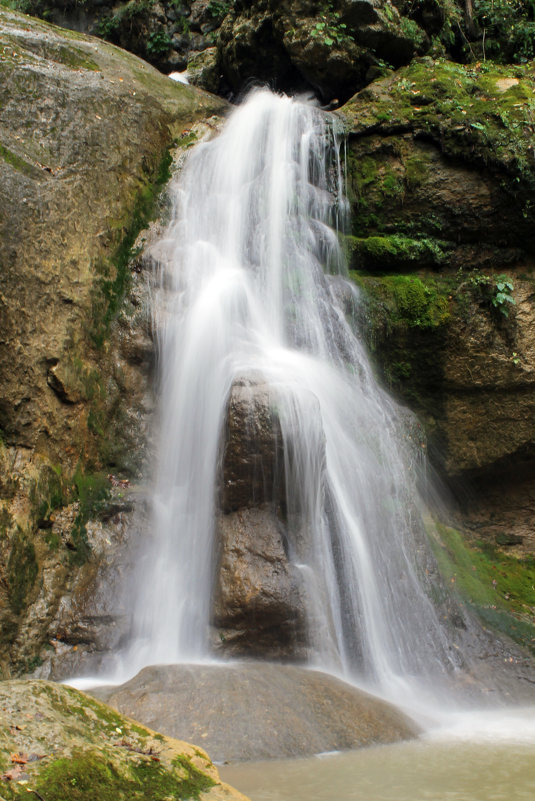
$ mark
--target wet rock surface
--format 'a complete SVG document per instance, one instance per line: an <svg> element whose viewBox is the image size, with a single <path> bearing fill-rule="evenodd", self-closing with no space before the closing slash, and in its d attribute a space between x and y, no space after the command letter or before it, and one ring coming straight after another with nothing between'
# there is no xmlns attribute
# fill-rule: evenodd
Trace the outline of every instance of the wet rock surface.
<svg viewBox="0 0 535 801"><path fill-rule="evenodd" d="M216 761L247 760L302 756L326 751L350 749L372 744L393 742L414 737L418 732L416 725L392 706L330 676L296 667L264 663L236 663L228 666L184 665L149 667L140 672L134 679L118 688L101 688L91 691L111 706L162 731L202 743Z"/></svg>
<svg viewBox="0 0 535 801"><path fill-rule="evenodd" d="M253 376L239 379L234 383L229 397L226 423L224 433L223 459L221 481L221 507L224 513L269 503L276 505L284 504L285 483L282 435L276 411L276 397L274 392L262 378Z"/></svg>
<svg viewBox="0 0 535 801"><path fill-rule="evenodd" d="M215 584L213 622L216 629L216 649L233 656L265 657L272 659L303 659L306 654L306 622L298 569L289 562L285 542L285 531L282 523L268 506L244 509L220 517L217 526L217 540L221 555Z"/></svg>

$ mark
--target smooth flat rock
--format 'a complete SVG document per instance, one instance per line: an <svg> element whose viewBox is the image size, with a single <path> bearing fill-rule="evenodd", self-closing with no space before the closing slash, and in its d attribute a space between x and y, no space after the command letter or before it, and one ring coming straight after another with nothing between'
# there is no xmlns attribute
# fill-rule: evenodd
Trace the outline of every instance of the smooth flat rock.
<svg viewBox="0 0 535 801"><path fill-rule="evenodd" d="M119 711L165 734L201 744L215 761L240 761L303 756L334 750L347 750L374 744L394 742L414 737L418 732L416 725L394 707L329 675L299 667L267 663L244 662L225 665L176 665L147 667L123 686L97 688L91 692Z"/></svg>

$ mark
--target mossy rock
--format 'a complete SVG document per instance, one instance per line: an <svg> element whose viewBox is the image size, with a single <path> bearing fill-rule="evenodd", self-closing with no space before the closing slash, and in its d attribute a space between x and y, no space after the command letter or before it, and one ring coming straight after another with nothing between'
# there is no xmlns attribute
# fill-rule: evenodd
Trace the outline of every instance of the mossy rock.
<svg viewBox="0 0 535 801"><path fill-rule="evenodd" d="M439 240L427 238L417 239L396 235L359 237L348 236L344 237L343 241L349 260L350 268L359 270L383 272L402 272L412 265L412 269L439 268L447 259L448 243L444 243Z"/></svg>
<svg viewBox="0 0 535 801"><path fill-rule="evenodd" d="M462 533L450 526L429 523L428 530L440 571L448 583L477 614L486 626L509 637L535 654L535 616L533 611L535 607L535 557L520 558L500 552L493 544Z"/></svg>
<svg viewBox="0 0 535 801"><path fill-rule="evenodd" d="M0 683L0 703L3 713L0 729L0 768L2 772L2 795L7 801L27 797L31 793L48 801L82 800L90 798L96 801L130 801L151 799L155 801L191 799L218 801L248 801L241 794L220 782L217 771L204 751L188 744L156 733L119 714L105 705L72 688L43 681L11 681Z"/></svg>
<svg viewBox="0 0 535 801"><path fill-rule="evenodd" d="M535 254L535 152L533 148L535 133L535 63L510 67L486 63L467 66L425 57L366 87L339 110L345 120L349 138L348 163L348 191L353 210L353 234L361 239L373 236L401 236L416 240L440 240L444 256L439 266L477 266L499 269ZM409 270L410 252L403 268L396 264L396 269Z"/></svg>

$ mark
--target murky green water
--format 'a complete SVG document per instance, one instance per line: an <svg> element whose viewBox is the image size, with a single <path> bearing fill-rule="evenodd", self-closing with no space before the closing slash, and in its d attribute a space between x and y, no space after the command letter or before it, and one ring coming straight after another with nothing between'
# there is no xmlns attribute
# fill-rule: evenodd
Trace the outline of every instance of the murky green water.
<svg viewBox="0 0 535 801"><path fill-rule="evenodd" d="M264 762L220 767L221 777L255 801L535 801L535 740L532 735L535 718L535 708L530 715L521 716L504 735L493 726L477 731L477 741L470 740L467 733L427 738L414 742L365 749L355 752L298 760Z"/></svg>

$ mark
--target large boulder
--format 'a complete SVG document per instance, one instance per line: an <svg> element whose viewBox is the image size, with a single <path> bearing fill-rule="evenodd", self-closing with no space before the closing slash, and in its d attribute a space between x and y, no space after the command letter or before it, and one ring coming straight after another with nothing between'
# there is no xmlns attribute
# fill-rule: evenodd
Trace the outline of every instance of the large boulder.
<svg viewBox="0 0 535 801"><path fill-rule="evenodd" d="M0 70L0 263L2 286L0 297L0 435L0 618L1 622L0 667L6 673L35 666L39 648L56 635L61 597L72 586L79 568L90 559L91 541L120 540L125 521L109 524L117 516L103 509L113 484L140 474L144 459L147 415L152 406L150 377L153 355L146 275L142 261L130 258L144 243L136 237L156 210L156 195L169 174L170 147L175 140L191 143L195 123L225 109L225 103L193 88L177 85L134 56L91 37L63 30L2 8L0 12L0 42L3 54ZM99 516L108 533L94 538L87 523ZM61 524L55 518L69 506Z"/></svg>
<svg viewBox="0 0 535 801"><path fill-rule="evenodd" d="M215 573L213 622L216 634L215 647L231 655L266 656L270 658L302 658L305 641L305 623L298 571L290 562L288 536L285 520L286 496L283 442L275 392L260 375L249 375L236 379L229 396L224 434L222 464L220 479L220 514L217 521L216 537L218 556Z"/></svg>
<svg viewBox="0 0 535 801"><path fill-rule="evenodd" d="M533 64L515 68L484 64L465 66L426 58L415 62L360 91L340 110L349 134L348 191L353 210L353 265L357 268L403 271L411 260L410 245L387 248L389 236L428 244L427 255L417 266L503 268L535 253L535 203L535 159L533 119L529 110L535 99L535 77ZM370 237L387 237L382 242L365 242Z"/></svg>
<svg viewBox="0 0 535 801"><path fill-rule="evenodd" d="M11 800L33 795L51 801L92 799L98 801L112 797L120 801L133 801L155 797L181 799L197 798L201 801L248 801L243 795L220 781L217 771L205 752L199 748L159 734L123 716L101 703L74 689L42 681L8 681L0 683L0 705L3 713L0 723L0 762L2 769L2 794Z"/></svg>
<svg viewBox="0 0 535 801"><path fill-rule="evenodd" d="M284 505L285 482L282 434L276 410L276 396L261 376L250 375L235 380L228 401L224 438L220 498L221 510L226 513L263 504Z"/></svg>
<svg viewBox="0 0 535 801"><path fill-rule="evenodd" d="M248 760L304 756L327 751L350 749L373 744L394 742L417 735L416 725L394 707L331 676L302 668L264 663L235 663L231 665L173 665L146 668L121 687L100 688L92 692L118 710L172 736L189 738L202 743L216 761Z"/></svg>

